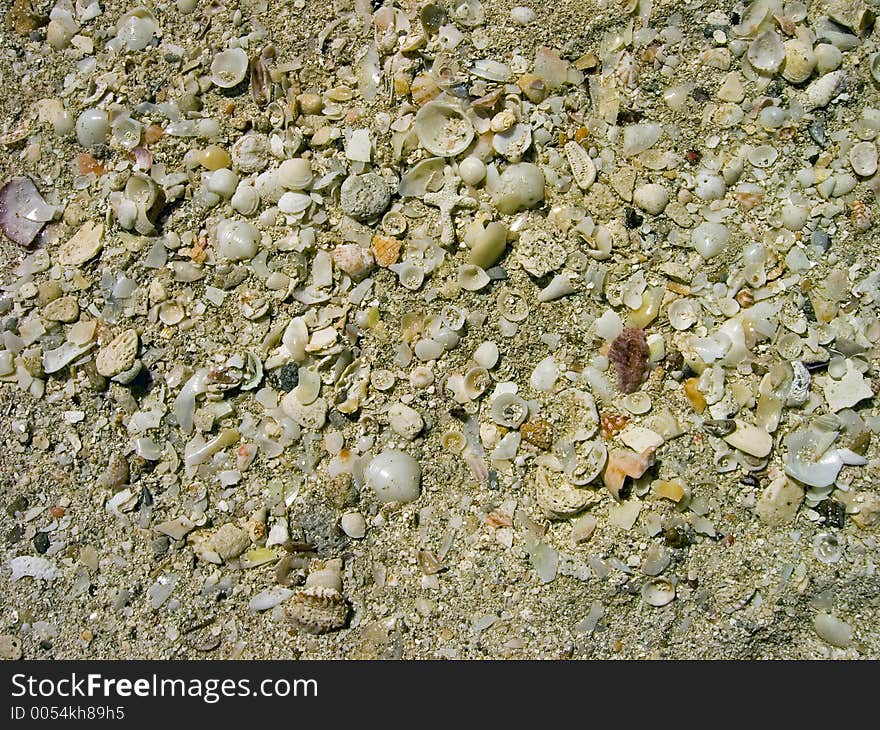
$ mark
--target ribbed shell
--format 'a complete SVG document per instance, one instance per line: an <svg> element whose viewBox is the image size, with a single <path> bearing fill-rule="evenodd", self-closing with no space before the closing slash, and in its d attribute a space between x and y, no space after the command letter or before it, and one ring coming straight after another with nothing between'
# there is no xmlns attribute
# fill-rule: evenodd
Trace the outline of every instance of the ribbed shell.
<svg viewBox="0 0 880 730"><path fill-rule="evenodd" d="M348 618L350 607L340 592L334 589L321 586L311 586L298 591L287 603L286 609L288 616L301 630L314 634L322 634L337 630L344 626Z"/></svg>
<svg viewBox="0 0 880 730"><path fill-rule="evenodd" d="M578 186L584 191L588 190L594 182L597 174L595 165L588 153L577 142L571 141L565 144L564 149L565 154L571 168L573 176Z"/></svg>

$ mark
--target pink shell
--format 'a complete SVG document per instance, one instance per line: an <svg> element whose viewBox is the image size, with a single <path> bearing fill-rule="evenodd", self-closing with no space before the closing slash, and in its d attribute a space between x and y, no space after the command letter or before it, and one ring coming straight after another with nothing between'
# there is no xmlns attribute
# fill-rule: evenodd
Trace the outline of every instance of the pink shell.
<svg viewBox="0 0 880 730"><path fill-rule="evenodd" d="M644 330L640 328L627 327L612 341L608 354L608 358L614 367L619 388L623 393L632 393L640 387L645 378L648 368L648 359L649 351Z"/></svg>

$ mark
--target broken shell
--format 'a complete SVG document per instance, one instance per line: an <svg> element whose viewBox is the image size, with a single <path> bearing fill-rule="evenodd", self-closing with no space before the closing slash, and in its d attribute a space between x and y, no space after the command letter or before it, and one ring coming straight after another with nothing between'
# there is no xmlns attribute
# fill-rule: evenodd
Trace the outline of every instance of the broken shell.
<svg viewBox="0 0 880 730"><path fill-rule="evenodd" d="M514 291L505 289L500 292L496 300L498 308L499 314L509 321L514 323L524 321L529 315L530 309L524 297Z"/></svg>
<svg viewBox="0 0 880 730"><path fill-rule="evenodd" d="M735 420L736 428L732 433L724 436L724 440L735 448L757 458L763 458L769 455L773 444L772 436L763 429L740 420Z"/></svg>
<svg viewBox="0 0 880 730"><path fill-rule="evenodd" d="M407 289L414 291L419 289L424 281L425 273L423 268L413 260L407 260L397 264L391 264L387 268L397 274L400 284Z"/></svg>
<svg viewBox="0 0 880 730"><path fill-rule="evenodd" d="M528 405L525 400L514 393L508 392L502 392L495 396L492 400L490 408L490 418L496 423L500 425L512 428L518 428L527 418L529 411Z"/></svg>
<svg viewBox="0 0 880 730"><path fill-rule="evenodd" d="M135 329L128 329L118 335L106 345L100 349L95 359L96 368L99 374L105 377L112 377L131 368L134 363L138 346L138 335Z"/></svg>
<svg viewBox="0 0 880 730"><path fill-rule="evenodd" d="M252 224L246 221L228 219L224 219L217 225L216 236L218 254L222 257L234 261L251 260L257 253L260 236L258 229Z"/></svg>
<svg viewBox="0 0 880 730"><path fill-rule="evenodd" d="M607 463L608 453L606 446L601 441L579 441L571 443L562 441L556 443L555 448L560 454L560 459L564 466L565 473L571 483L578 486L589 485L599 477Z"/></svg>
<svg viewBox="0 0 880 730"><path fill-rule="evenodd" d="M641 590L641 595L644 601L652 606L661 607L671 602L676 596L675 586L667 579L663 577L657 577L644 584Z"/></svg>
<svg viewBox="0 0 880 730"><path fill-rule="evenodd" d="M609 453L607 463L603 477L604 483L609 492L615 500L621 501L622 497L621 493L624 487L627 478L637 479L644 475L653 462L654 449L647 449L640 454L624 449L615 449Z"/></svg>
<svg viewBox="0 0 880 730"><path fill-rule="evenodd" d="M506 130L496 132L493 136L493 149L500 155L513 162L519 162L532 143L532 136L531 127L527 124L518 123Z"/></svg>
<svg viewBox="0 0 880 730"><path fill-rule="evenodd" d="M338 590L322 586L310 586L297 591L286 603L286 613L290 620L299 628L309 633L316 634L321 634L340 629L345 626L350 610L348 603Z"/></svg>
<svg viewBox="0 0 880 730"><path fill-rule="evenodd" d="M691 300L682 298L676 300L669 305L667 312L668 319L671 326L675 329L681 331L688 329L696 323L697 319L697 314L695 305Z"/></svg>
<svg viewBox="0 0 880 730"><path fill-rule="evenodd" d="M26 177L15 177L6 182L0 190L0 226L6 236L21 246L29 247L48 221L56 215L56 209L45 202L31 179Z"/></svg>
<svg viewBox="0 0 880 730"><path fill-rule="evenodd" d="M454 157L465 151L474 139L474 128L460 109L446 102L432 101L420 108L415 117L414 129L422 146L432 154L441 157Z"/></svg>
<svg viewBox="0 0 880 730"><path fill-rule="evenodd" d="M490 277L486 274L485 270L473 264L466 264L458 266L457 279L458 284L464 289L468 291L477 291L485 287L491 281Z"/></svg>
<svg viewBox="0 0 880 730"><path fill-rule="evenodd" d="M586 150L579 144L573 141L568 141L564 147L564 152L567 159L576 183L582 191L587 191L595 181L597 173L595 164Z"/></svg>
<svg viewBox="0 0 880 730"><path fill-rule="evenodd" d="M566 519L574 516L586 509L598 500L598 493L594 490L575 488L561 479L559 475L539 466L535 476L536 490L536 499L540 508L552 519Z"/></svg>
<svg viewBox="0 0 880 730"><path fill-rule="evenodd" d="M245 79L248 71L248 56L242 48L232 48L214 55L211 66L211 80L216 86L226 89L235 87Z"/></svg>
<svg viewBox="0 0 880 730"><path fill-rule="evenodd" d="M476 367L469 370L465 373L463 385L464 393L470 400L474 400L480 397L492 383L491 378L487 370L481 367Z"/></svg>

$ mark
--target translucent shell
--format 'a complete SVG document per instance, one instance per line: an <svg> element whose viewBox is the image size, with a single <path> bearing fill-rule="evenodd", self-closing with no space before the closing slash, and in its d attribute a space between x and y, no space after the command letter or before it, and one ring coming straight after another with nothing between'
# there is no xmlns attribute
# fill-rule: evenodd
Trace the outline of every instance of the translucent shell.
<svg viewBox="0 0 880 730"><path fill-rule="evenodd" d="M433 101L424 105L415 116L414 129L422 146L431 153L440 157L454 157L466 150L474 139L474 129L472 124L456 106L440 101Z"/></svg>

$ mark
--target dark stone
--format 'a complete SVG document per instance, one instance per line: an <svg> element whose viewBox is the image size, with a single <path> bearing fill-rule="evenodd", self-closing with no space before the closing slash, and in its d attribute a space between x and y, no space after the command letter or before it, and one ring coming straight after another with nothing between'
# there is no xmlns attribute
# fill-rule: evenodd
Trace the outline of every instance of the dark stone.
<svg viewBox="0 0 880 730"><path fill-rule="evenodd" d="M278 385L283 391L288 392L297 386L299 381L298 366L292 363L288 363L280 368L276 377L276 381Z"/></svg>
<svg viewBox="0 0 880 730"><path fill-rule="evenodd" d="M628 229L635 229L642 225L644 218L635 211L635 209L628 207L625 211L624 221L625 225Z"/></svg>
<svg viewBox="0 0 880 730"><path fill-rule="evenodd" d="M16 512L24 512L30 504L28 500L24 495L20 495L10 502L7 508L7 513L10 517L14 517Z"/></svg>
<svg viewBox="0 0 880 730"><path fill-rule="evenodd" d="M824 148L827 144L827 137L823 120L816 120L809 125L808 132L813 141L819 146Z"/></svg>
<svg viewBox="0 0 880 730"><path fill-rule="evenodd" d="M846 507L841 503L831 499L825 499L816 506L816 511L824 518L826 527L844 528L846 521Z"/></svg>
<svg viewBox="0 0 880 730"><path fill-rule="evenodd" d="M700 87L695 87L691 94L692 98L697 102L702 104L708 102L711 97L709 93L704 89Z"/></svg>
<svg viewBox="0 0 880 730"><path fill-rule="evenodd" d="M491 469L488 472L487 487L491 490L498 490L500 487L497 470Z"/></svg>
<svg viewBox="0 0 880 730"><path fill-rule="evenodd" d="M48 534L44 532L37 532L33 538L33 543L35 548L39 554L43 554L49 549L50 542Z"/></svg>
<svg viewBox="0 0 880 730"><path fill-rule="evenodd" d="M677 526L666 529L663 534L667 546L678 549L687 547L690 543L690 537L684 528L680 526Z"/></svg>

